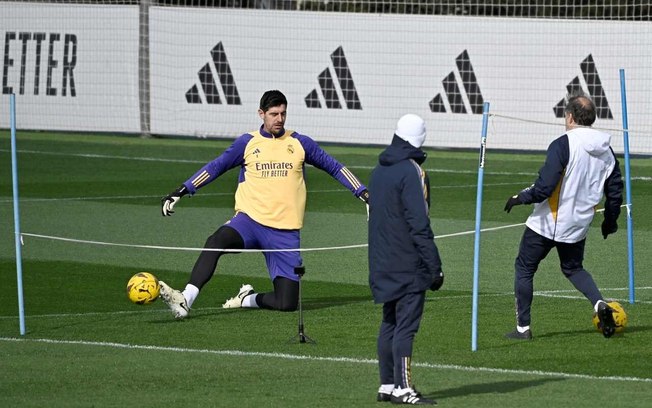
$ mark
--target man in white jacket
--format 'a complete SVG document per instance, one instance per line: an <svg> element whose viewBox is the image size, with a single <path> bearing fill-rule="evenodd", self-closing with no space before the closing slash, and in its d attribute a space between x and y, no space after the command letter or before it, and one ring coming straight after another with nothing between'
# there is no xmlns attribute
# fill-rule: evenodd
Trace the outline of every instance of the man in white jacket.
<svg viewBox="0 0 652 408"><path fill-rule="evenodd" d="M515 282L514 286L516 302L517 328L505 336L512 339L529 340L533 337L530 328L530 311L533 295L533 279L539 264L553 248L557 249L562 272L579 291L590 301L599 317L601 330L606 338L611 337L616 331L611 309L604 300L590 273L583 268L585 240L597 206L605 196L604 218L601 228L604 239L618 229L617 221L622 203L623 182L618 162L610 145L610 135L591 128L596 118L596 106L590 98L581 93L569 96L565 112L566 133L552 142L548 147L546 159L534 184L508 199L504 209L508 213L514 205L534 204L534 210L528 218L515 263Z"/></svg>

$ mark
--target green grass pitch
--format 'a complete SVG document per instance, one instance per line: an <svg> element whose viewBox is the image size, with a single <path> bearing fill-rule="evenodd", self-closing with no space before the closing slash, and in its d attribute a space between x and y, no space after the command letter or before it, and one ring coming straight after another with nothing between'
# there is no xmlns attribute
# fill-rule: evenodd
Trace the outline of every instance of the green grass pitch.
<svg viewBox="0 0 652 408"><path fill-rule="evenodd" d="M262 291L272 289L261 254L226 255L185 321L175 321L160 300L149 306L131 305L125 294L126 281L136 272L149 271L177 288L184 286L203 241L232 214L237 171L231 171L195 195L181 200L173 217L161 217L159 200L227 146L227 141L152 139L121 136L18 132L19 181L25 306L27 334L19 334L9 132L0 130L0 406L7 407L306 407L381 406L375 400L378 383L375 344L382 309L371 300L367 279L366 222L364 205L323 172L307 169L308 203L302 242L304 249L347 247L353 248L304 252L303 304L306 333L318 343L304 345L291 341L297 333L298 314L253 310L223 310L220 305L245 282ZM513 342L502 337L514 327L513 264L525 220L532 208L520 205L507 214L502 211L507 197L532 183L545 155L500 153L488 150L485 169L480 271L478 351L471 351L471 303L478 152L429 150L425 167L431 176L431 218L447 279L441 291L428 293L425 314L415 343L413 380L420 391L447 407L592 407L596 405L648 407L652 397L652 278L648 266L652 261L652 160L634 157L631 162L637 303L628 304L627 234L624 211L618 233L602 240L598 215L588 237L585 264L607 298L619 300L628 312L629 324L624 333L607 340L591 326L592 307L561 274L555 252L544 261L536 278L531 342ZM328 146L323 147L366 182L382 147ZM105 245L55 240L50 237L118 244ZM144 246L187 248L157 249Z"/></svg>

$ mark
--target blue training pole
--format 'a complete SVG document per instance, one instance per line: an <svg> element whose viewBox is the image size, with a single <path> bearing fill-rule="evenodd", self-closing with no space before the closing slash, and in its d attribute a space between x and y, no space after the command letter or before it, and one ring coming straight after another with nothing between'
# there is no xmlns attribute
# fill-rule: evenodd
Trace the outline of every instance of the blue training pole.
<svg viewBox="0 0 652 408"><path fill-rule="evenodd" d="M633 229L632 212L631 189L630 163L629 150L628 121L626 96L625 75L624 69L620 69L621 97L622 106L623 126L625 173L626 195L627 230L628 244L628 259L629 281L629 301L632 305L635 301L634 268L633 239Z"/></svg>
<svg viewBox="0 0 652 408"><path fill-rule="evenodd" d="M478 176L476 200L476 216L475 231L474 254L473 286L472 305L472 351L477 351L477 335L478 313L479 260L480 258L480 237L481 215L482 204L483 184L484 169L486 145L486 138L489 108L490 104L486 101L483 105L483 116L481 140L480 151Z"/></svg>
<svg viewBox="0 0 652 408"><path fill-rule="evenodd" d="M20 334L24 336L26 332L25 323L24 308L23 289L21 240L19 211L18 192L17 161L16 148L16 124L15 101L15 94L10 94L10 115L11 137L12 180L13 188L13 206L14 214L15 236L16 267L17 275L17 281Z"/></svg>

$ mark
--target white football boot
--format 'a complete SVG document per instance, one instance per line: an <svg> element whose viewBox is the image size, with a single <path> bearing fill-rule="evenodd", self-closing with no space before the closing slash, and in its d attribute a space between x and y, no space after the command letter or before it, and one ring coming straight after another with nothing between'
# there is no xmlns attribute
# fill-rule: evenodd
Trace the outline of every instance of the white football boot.
<svg viewBox="0 0 652 408"><path fill-rule="evenodd" d="M183 319L188 316L189 312L189 308L187 304L186 300L181 291L172 288L163 281L159 281L160 287L160 295L163 300L168 306L174 315L175 319Z"/></svg>
<svg viewBox="0 0 652 408"><path fill-rule="evenodd" d="M243 284L236 296L229 299L221 306L224 308L241 308L243 299L247 296L254 293L254 289L252 285L247 284Z"/></svg>

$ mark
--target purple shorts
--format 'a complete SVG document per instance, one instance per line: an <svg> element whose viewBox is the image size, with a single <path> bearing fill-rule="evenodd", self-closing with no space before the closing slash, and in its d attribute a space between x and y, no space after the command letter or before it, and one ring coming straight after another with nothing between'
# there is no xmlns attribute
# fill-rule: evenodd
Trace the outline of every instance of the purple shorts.
<svg viewBox="0 0 652 408"><path fill-rule="evenodd" d="M239 212L230 220L225 225L235 229L240 234L243 239L245 249L296 249L300 248L300 230L284 230L268 227L260 224L252 219L244 213ZM299 277L294 273L294 267L302 265L302 259L299 251L284 251L280 252L263 252L272 282L276 277L281 276L294 281L298 281Z"/></svg>

